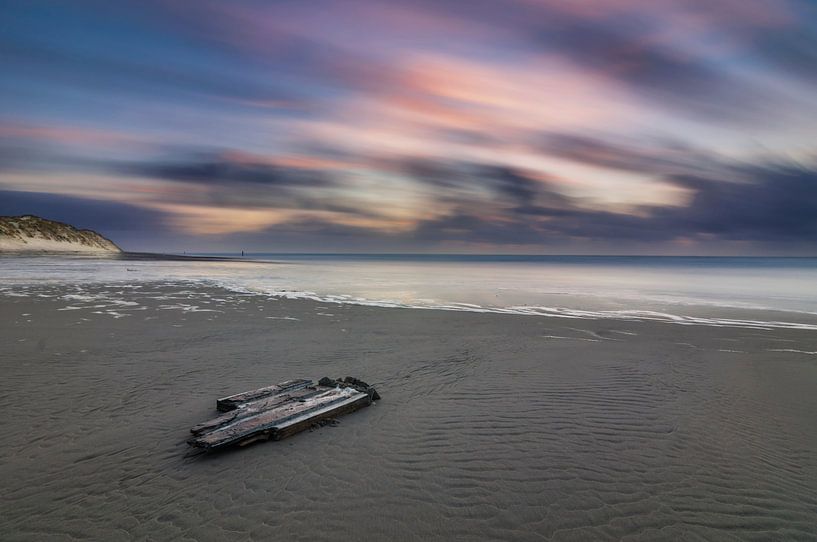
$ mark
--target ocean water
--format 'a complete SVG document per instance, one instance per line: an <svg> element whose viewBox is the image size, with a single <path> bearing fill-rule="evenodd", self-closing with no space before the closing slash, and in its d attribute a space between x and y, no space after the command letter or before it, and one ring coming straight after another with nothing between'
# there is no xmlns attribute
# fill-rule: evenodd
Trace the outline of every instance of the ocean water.
<svg viewBox="0 0 817 542"><path fill-rule="evenodd" d="M743 327L787 327L817 329L817 258L661 257L453 255L290 254L252 254L243 259L189 260L151 258L133 255L122 257L0 256L0 287L13 289L27 284L60 283L85 284L126 284L151 281L207 283L232 289L292 298L309 298L342 303L557 316L568 318L598 318L667 320L683 324L729 325ZM234 257L225 253L201 256Z"/></svg>

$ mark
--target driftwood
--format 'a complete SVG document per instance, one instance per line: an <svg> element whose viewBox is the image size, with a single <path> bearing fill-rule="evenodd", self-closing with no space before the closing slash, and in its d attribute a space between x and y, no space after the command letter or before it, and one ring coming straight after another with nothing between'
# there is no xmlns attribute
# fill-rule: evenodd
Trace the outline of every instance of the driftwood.
<svg viewBox="0 0 817 542"><path fill-rule="evenodd" d="M224 412L232 410L243 404L260 399L279 394L284 392L303 388L312 384L312 380L300 379L294 379L270 386L250 391L244 392L217 400L217 410Z"/></svg>
<svg viewBox="0 0 817 542"><path fill-rule="evenodd" d="M192 446L209 450L234 445L242 446L261 440L279 440L316 425L331 421L336 417L370 405L373 400L379 400L380 396L370 385L348 376L344 380L321 379L316 386L309 380L293 380L217 400L217 409L226 413L197 425L190 430L194 436L187 442Z"/></svg>
<svg viewBox="0 0 817 542"><path fill-rule="evenodd" d="M236 408L222 415L210 420L201 423L191 428L190 432L196 435L211 431L229 424L239 418L243 418L269 410L287 402L299 400L322 392L311 385L300 389L286 392L276 395L268 396L262 399L242 404L240 408Z"/></svg>

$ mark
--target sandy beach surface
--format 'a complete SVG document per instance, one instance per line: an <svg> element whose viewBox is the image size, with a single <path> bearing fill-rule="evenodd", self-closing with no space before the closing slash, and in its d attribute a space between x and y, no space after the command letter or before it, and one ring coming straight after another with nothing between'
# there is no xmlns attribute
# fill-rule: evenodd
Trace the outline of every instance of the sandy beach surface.
<svg viewBox="0 0 817 542"><path fill-rule="evenodd" d="M816 540L817 529L817 334L813 330L759 329L372 307L282 299L191 285L150 283L133 286L33 286L0 292L0 407L3 413L0 446L0 539L5 540L702 540ZM214 415L215 398L296 377L318 378L354 375L375 384L383 399L374 406L343 418L338 425L226 453L191 455L185 441L189 427Z"/></svg>

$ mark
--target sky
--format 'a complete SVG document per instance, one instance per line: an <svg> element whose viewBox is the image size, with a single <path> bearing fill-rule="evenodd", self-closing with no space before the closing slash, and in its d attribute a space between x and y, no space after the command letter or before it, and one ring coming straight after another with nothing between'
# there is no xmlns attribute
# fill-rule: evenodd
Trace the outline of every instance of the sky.
<svg viewBox="0 0 817 542"><path fill-rule="evenodd" d="M236 1L208 0L70 1L0 1L0 215L34 214L97 230L129 250L184 252L411 252L572 254L817 255L817 3L810 0L324 0Z"/></svg>

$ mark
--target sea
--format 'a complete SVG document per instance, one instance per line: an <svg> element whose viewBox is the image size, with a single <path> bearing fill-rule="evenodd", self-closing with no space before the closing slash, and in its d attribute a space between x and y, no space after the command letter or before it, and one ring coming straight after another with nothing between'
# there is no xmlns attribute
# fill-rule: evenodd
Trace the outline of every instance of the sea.
<svg viewBox="0 0 817 542"><path fill-rule="evenodd" d="M0 256L0 289L13 291L27 285L52 283L87 284L128 284L159 281L183 285L198 284L279 297L313 299L325 302L428 309L504 313L591 319L657 320L690 325L817 329L817 258L494 255L428 254L292 254L260 253L241 256L222 254L197 254L195 258L133 254L112 257L49 255L25 256Z"/></svg>

